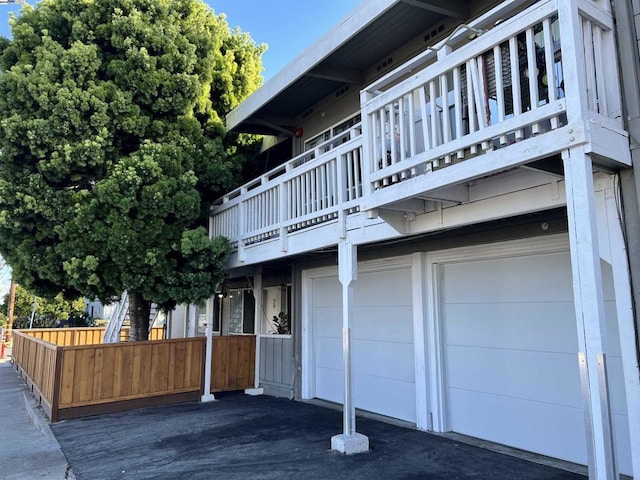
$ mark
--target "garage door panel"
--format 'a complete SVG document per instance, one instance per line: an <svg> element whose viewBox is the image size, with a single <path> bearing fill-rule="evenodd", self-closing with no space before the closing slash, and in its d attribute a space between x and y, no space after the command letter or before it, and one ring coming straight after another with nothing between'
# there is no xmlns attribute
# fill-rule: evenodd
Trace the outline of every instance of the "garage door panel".
<svg viewBox="0 0 640 480"><path fill-rule="evenodd" d="M616 447L617 463L621 472L630 476L632 472L631 453L629 438L630 433L629 428L628 418L625 411L625 415L615 414L613 416L613 421L614 439Z"/></svg>
<svg viewBox="0 0 640 480"><path fill-rule="evenodd" d="M318 307L313 309L313 315L315 320L313 324L314 334L318 336L325 336L342 337L342 326L341 307Z"/></svg>
<svg viewBox="0 0 640 480"><path fill-rule="evenodd" d="M320 337L316 337L315 360L316 366L337 369L342 369L343 362L342 339L333 337Z"/></svg>
<svg viewBox="0 0 640 480"><path fill-rule="evenodd" d="M412 299L412 289L407 287L410 283L411 274L410 269L396 269L394 270L386 270L382 272L376 272L360 273L357 280L354 284L354 307L372 306L411 305Z"/></svg>
<svg viewBox="0 0 640 480"><path fill-rule="evenodd" d="M582 464L587 463L585 444L584 418L582 408L561 407L547 403L501 397L493 395L463 390L451 390L449 396L452 430L476 437L555 457ZM550 417L556 420L550 422ZM545 441L539 442L542 437Z"/></svg>
<svg viewBox="0 0 640 480"><path fill-rule="evenodd" d="M340 284L337 276L330 276L313 279L313 303L314 307L339 307L341 304L342 293Z"/></svg>
<svg viewBox="0 0 640 480"><path fill-rule="evenodd" d="M357 340L353 342L354 364L355 371L367 375L398 380L413 383L415 382L415 373L413 345L405 343L399 343L367 341L361 341Z"/></svg>
<svg viewBox="0 0 640 480"><path fill-rule="evenodd" d="M416 422L415 385L412 383L361 374L355 375L355 383L360 387L356 389L355 398L357 408L374 412L379 414L412 422ZM384 396L385 402L380 402L381 396Z"/></svg>
<svg viewBox="0 0 640 480"><path fill-rule="evenodd" d="M569 256L563 253L536 255L477 261L446 265L446 273L444 283L444 291L449 303L481 303L573 301L572 283L567 283L567 278L571 278L571 269ZM526 288L523 288L523 276L526 272Z"/></svg>
<svg viewBox="0 0 640 480"><path fill-rule="evenodd" d="M516 399L525 398L536 401L581 408L581 389L577 356L570 354L562 354L554 353L450 346L447 350L447 361L448 384L450 388L473 390Z"/></svg>
<svg viewBox="0 0 640 480"><path fill-rule="evenodd" d="M627 411L626 398L624 386L624 377L621 357L615 357L607 356L606 362L611 406L612 410L615 414L621 414L626 415Z"/></svg>
<svg viewBox="0 0 640 480"><path fill-rule="evenodd" d="M472 345L490 348L502 348L573 353L577 351L577 334L573 320L574 312L572 303L568 302L534 303L525 302L521 303L481 303L445 304L445 315L448 320L445 325L446 344L459 345ZM555 331L554 335L550 336L548 331Z"/></svg>
<svg viewBox="0 0 640 480"><path fill-rule="evenodd" d="M389 306L367 307L359 307L354 311L353 336L355 339L370 340L379 340L392 342L413 343L412 306Z"/></svg>
<svg viewBox="0 0 640 480"><path fill-rule="evenodd" d="M316 367L315 380L316 397L330 401L342 404L344 392L343 373L343 369L336 369L320 367Z"/></svg>

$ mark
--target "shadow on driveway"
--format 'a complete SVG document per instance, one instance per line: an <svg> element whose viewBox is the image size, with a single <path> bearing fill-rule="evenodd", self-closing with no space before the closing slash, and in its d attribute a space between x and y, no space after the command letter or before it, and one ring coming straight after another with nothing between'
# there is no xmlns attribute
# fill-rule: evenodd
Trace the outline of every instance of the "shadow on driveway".
<svg viewBox="0 0 640 480"><path fill-rule="evenodd" d="M348 456L329 452L330 436L341 433L342 417L340 412L308 404L269 397L252 397L237 393L216 395L219 401L205 404L195 403L149 408L121 413L65 421L52 425L52 429L78 480L123 479L347 479L425 479L584 480L585 477L429 434L363 418L357 420L358 431L369 436L371 449L370 453Z"/></svg>

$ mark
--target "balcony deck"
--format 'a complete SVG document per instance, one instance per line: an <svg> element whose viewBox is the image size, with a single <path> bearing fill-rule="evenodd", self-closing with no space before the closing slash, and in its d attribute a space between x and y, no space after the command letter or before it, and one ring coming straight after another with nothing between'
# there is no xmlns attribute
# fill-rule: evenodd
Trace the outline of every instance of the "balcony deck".
<svg viewBox="0 0 640 480"><path fill-rule="evenodd" d="M444 206L463 205L470 201L469 183L528 165L538 168L538 162L574 148L583 148L596 164L615 169L630 164L628 138L623 126L611 13L591 1L544 0L495 25L514 1L507 1L465 27L457 29L441 46L429 49L366 88L361 94L361 123L226 195L212 209L210 227L211 236L228 236L235 250L230 266L250 264L335 245L353 229L376 229L376 235L359 234L359 238L389 238L410 232L405 223L434 205ZM469 30L481 35L469 41ZM400 211L403 222L394 221Z"/></svg>

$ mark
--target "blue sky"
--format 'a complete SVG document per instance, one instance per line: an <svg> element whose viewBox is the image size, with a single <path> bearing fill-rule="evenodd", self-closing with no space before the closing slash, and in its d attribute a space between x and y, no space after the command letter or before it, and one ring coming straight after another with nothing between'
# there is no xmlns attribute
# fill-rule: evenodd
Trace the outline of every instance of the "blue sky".
<svg viewBox="0 0 640 480"><path fill-rule="evenodd" d="M319 2L307 0L206 0L208 4L213 8L216 14L225 13L230 27L238 26L244 31L250 33L256 43L266 43L269 47L263 56L263 64L265 68L263 75L266 81L280 70L364 0L324 0ZM0 5L0 35L11 37L8 21L10 12L19 12L21 6ZM9 274L3 269L0 273L0 301L8 290Z"/></svg>
<svg viewBox="0 0 640 480"><path fill-rule="evenodd" d="M217 14L225 13L230 27L239 26L242 30L248 32L257 43L265 43L270 47L263 56L264 74L265 79L270 78L359 4L364 0L325 0L321 1L299 0L205 0ZM21 6L0 5L0 35L10 36L8 21L10 11L19 12Z"/></svg>

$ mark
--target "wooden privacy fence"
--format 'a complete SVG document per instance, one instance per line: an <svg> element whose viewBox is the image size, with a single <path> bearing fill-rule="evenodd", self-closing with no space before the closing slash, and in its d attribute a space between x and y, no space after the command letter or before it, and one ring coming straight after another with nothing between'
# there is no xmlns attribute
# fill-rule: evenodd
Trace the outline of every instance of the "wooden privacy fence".
<svg viewBox="0 0 640 480"><path fill-rule="evenodd" d="M37 338L31 337L19 331L13 330L13 336L12 357L34 394L40 401L43 408L53 422L53 413L57 408L53 401L57 398L57 392L60 382L60 369L62 348Z"/></svg>
<svg viewBox="0 0 640 480"><path fill-rule="evenodd" d="M211 392L217 392L254 388L255 356L256 336L237 335L239 336L221 336L213 338L213 348L211 366Z"/></svg>
<svg viewBox="0 0 640 480"><path fill-rule="evenodd" d="M69 328L42 328L38 329L20 330L24 333L35 338L41 339L59 346L74 346L102 344L105 330L105 327L73 327ZM149 340L160 340L164 338L164 329L161 327L153 327L149 333ZM129 327L122 327L120 334L120 341L127 341L129 337Z"/></svg>
<svg viewBox="0 0 640 480"><path fill-rule="evenodd" d="M203 337L128 343L81 345L55 345L41 338L36 338L31 331L14 331L13 361L52 422L65 419L155 405L199 400L204 386L205 341ZM255 336L226 336L214 338L211 382L213 391L227 391L254 387ZM77 334L74 339L91 338L89 334ZM66 342L70 337L62 335L56 338ZM45 336L41 330L37 335Z"/></svg>

